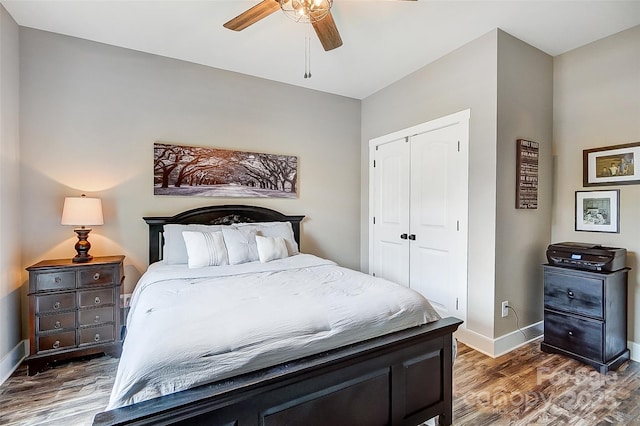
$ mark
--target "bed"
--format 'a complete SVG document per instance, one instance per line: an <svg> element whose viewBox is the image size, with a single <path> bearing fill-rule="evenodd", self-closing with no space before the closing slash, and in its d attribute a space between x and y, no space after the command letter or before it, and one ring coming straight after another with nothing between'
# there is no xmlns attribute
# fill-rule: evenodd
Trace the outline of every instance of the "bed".
<svg viewBox="0 0 640 426"><path fill-rule="evenodd" d="M149 270L143 275L134 292L123 353L108 409L94 417L94 425L155 424L260 425L417 425L435 416L444 426L452 422L452 334L462 322L455 318L440 318L412 297L410 290L299 252L301 216L289 216L262 207L229 205L199 208L168 217L145 217L149 230ZM214 248L206 261L218 266L184 265L184 253L175 251L169 243L193 230L193 236L213 228L226 242L229 258L219 259ZM240 232L262 242L258 261L237 262L233 239ZM288 232L279 243L286 245L286 255L269 259L274 250L264 242L272 243L281 237L268 237ZM253 335L254 319L260 318L272 336ZM388 285L392 291L383 301L368 296L381 291ZM194 260L195 246L187 242L189 265ZM242 314L232 300L240 300L251 315ZM234 331L212 324L235 323ZM340 305L345 299L354 299L355 305ZM230 334L241 336L240 342L228 340ZM212 303L211 312L196 306ZM376 306L359 314L360 306ZM335 324L355 323L343 329ZM281 309L289 298L295 303ZM263 341L266 345L254 346L253 341ZM343 281L358 284L347 288ZM335 311L349 318L334 317ZM188 316L188 321L171 321ZM167 329L172 339L163 338ZM215 334L215 341L204 340ZM174 354L165 359L163 352Z"/></svg>

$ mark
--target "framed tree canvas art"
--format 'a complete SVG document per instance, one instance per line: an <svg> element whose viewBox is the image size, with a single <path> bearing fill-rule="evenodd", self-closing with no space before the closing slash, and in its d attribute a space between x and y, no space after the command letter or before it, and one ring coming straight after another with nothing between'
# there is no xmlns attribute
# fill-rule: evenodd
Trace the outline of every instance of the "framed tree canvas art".
<svg viewBox="0 0 640 426"><path fill-rule="evenodd" d="M185 146L165 143L154 143L154 195L230 197L270 197L293 198L297 197L297 187L298 165L297 157L293 156L228 150L208 147Z"/></svg>

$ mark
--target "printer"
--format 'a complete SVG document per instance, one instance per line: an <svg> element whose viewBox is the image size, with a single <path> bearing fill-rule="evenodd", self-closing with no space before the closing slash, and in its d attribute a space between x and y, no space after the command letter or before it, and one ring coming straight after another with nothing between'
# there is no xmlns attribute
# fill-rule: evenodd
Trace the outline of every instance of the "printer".
<svg viewBox="0 0 640 426"><path fill-rule="evenodd" d="M601 272L611 272L626 268L626 249L622 248L605 247L598 244L573 242L562 242L549 245L546 252L546 255L549 265Z"/></svg>

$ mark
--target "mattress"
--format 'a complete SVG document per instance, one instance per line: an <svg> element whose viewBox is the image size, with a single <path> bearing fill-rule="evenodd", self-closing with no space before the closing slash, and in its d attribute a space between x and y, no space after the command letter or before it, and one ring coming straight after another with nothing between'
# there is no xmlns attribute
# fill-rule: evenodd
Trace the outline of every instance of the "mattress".
<svg viewBox="0 0 640 426"><path fill-rule="evenodd" d="M132 296L131 307L127 320L127 332L108 409L112 409L246 373L379 336L434 321L440 318L425 298L409 288L339 266L330 261L309 254L299 254L267 263L253 262L230 266L220 266L190 269L185 265L152 264L139 281Z"/></svg>

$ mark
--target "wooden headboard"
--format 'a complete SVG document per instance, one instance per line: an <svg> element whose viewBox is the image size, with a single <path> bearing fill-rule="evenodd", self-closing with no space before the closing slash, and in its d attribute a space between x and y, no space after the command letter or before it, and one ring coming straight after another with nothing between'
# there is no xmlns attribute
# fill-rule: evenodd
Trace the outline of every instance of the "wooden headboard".
<svg viewBox="0 0 640 426"><path fill-rule="evenodd" d="M209 206L185 211L170 217L143 217L149 228L149 264L162 259L163 235L163 225L168 224L191 224L214 225L230 225L235 223L256 222L291 222L296 242L300 245L300 223L305 216L288 216L274 210L262 207L241 205L223 205L221 206Z"/></svg>

